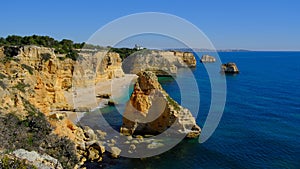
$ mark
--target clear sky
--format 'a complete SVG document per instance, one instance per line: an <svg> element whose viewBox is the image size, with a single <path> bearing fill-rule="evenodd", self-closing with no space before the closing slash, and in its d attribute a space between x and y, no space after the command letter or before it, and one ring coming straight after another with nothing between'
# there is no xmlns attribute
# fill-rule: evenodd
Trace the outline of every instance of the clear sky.
<svg viewBox="0 0 300 169"><path fill-rule="evenodd" d="M34 34L51 36L57 39L67 38L79 42L86 41L93 33L106 24L113 20L126 15L143 12L158 12L169 13L178 16L187 20L195 25L205 33L217 49L235 48L239 48L255 50L300 50L300 1L296 0L192 0L153 0L149 1L125 0L109 0L105 1L97 0L93 1L75 0L51 0L47 1L27 0L9 0L1 2L0 8L0 36L5 37L12 34L23 35L30 35Z"/></svg>

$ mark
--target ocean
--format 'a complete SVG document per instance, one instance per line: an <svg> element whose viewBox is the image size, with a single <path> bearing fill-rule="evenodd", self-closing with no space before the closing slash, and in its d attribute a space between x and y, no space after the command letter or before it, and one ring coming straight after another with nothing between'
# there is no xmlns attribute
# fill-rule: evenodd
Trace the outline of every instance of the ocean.
<svg viewBox="0 0 300 169"><path fill-rule="evenodd" d="M225 108L220 122L217 128L211 137L205 142L200 144L197 139L186 139L170 150L160 155L148 158L138 159L122 158L111 160L99 167L96 163L90 164L88 168L97 168L128 169L134 168L139 169L171 169L233 168L285 168L293 169L300 168L300 52L219 52L222 63L231 62L235 62L241 72L236 75L229 75L217 74L214 78L225 77L227 87ZM211 91L210 80L204 66L197 57L197 68L190 69L193 73L194 77L187 76L187 69L179 69L178 76L174 79L165 77L159 79L163 87L175 101L181 102L181 97L178 81L185 85L189 85L189 78L195 78L197 82L200 95L200 107L199 112L193 112L197 117L197 124L202 127L204 124L210 107L211 97ZM113 107L106 107L101 110L105 117L116 130L120 127L122 120L122 116ZM191 95L190 101L184 106L194 110L195 101L192 96L196 93L194 90L181 91ZM82 119L82 123L90 118L88 115ZM212 66L220 66L216 63L206 63ZM128 99L130 93L128 93L124 100ZM196 53L201 57L203 53Z"/></svg>

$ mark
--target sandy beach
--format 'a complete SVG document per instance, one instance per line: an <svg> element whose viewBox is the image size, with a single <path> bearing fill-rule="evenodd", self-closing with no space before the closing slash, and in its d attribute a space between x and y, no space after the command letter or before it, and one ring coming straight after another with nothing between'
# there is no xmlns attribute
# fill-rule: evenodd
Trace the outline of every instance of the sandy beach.
<svg viewBox="0 0 300 169"><path fill-rule="evenodd" d="M76 112L67 112L68 116L73 122L77 122L84 114L84 112L91 111L97 108L105 107L108 101L109 100L116 100L121 97L128 92L130 85L130 84L134 83L137 78L137 75L133 74L125 74L125 76L120 78L116 78L104 81L99 82L94 86L89 87L85 88L75 88L70 92L65 92L65 96L67 100L68 104L70 104L74 108ZM103 94L109 94L111 95L110 99L106 99L96 97Z"/></svg>

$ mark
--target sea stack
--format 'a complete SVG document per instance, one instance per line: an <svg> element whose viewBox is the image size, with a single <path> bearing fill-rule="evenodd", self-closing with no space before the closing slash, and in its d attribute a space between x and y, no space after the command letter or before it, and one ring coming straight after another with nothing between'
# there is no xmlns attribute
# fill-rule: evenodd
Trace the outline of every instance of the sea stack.
<svg viewBox="0 0 300 169"><path fill-rule="evenodd" d="M233 74L239 73L239 71L235 63L231 62L224 64L221 65L221 71L222 73Z"/></svg>
<svg viewBox="0 0 300 169"><path fill-rule="evenodd" d="M184 134L188 138L194 138L198 137L201 131L200 127L196 123L195 119L191 113L188 109L184 108L175 101L164 91L159 83L156 75L152 72L149 71L139 72L138 75L139 77L134 87L134 90L126 107L123 117L123 123L120 132L125 135L154 135L162 133L168 129L172 126L172 132L175 134Z"/></svg>
<svg viewBox="0 0 300 169"><path fill-rule="evenodd" d="M200 61L203 63L212 62L216 62L216 60L213 56L207 55L203 55Z"/></svg>

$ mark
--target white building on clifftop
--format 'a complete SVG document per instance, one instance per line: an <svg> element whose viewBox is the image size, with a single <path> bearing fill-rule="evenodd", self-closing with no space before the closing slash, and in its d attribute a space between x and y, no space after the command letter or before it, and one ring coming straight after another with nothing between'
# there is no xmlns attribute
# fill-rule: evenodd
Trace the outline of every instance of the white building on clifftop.
<svg viewBox="0 0 300 169"><path fill-rule="evenodd" d="M137 44L136 43L134 49L140 50L145 49L145 48Z"/></svg>

